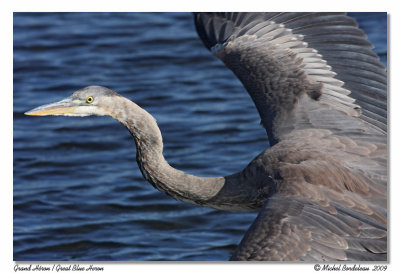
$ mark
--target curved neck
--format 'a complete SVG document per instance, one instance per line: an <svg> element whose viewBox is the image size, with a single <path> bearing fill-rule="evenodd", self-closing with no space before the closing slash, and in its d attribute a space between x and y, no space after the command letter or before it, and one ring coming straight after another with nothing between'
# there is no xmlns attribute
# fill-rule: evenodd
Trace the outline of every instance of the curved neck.
<svg viewBox="0 0 400 273"><path fill-rule="evenodd" d="M137 151L137 161L140 169L145 179L149 181L154 187L178 200L194 204L228 210L236 210L257 209L266 200L264 195L262 202L258 200L257 206L255 204L259 191L249 188L239 173L228 177L198 177L185 173L170 166L166 161L163 155L163 145L161 133L154 118L146 111L131 101L123 97L118 97L118 110L110 111L110 116L119 121L128 129L135 140Z"/></svg>

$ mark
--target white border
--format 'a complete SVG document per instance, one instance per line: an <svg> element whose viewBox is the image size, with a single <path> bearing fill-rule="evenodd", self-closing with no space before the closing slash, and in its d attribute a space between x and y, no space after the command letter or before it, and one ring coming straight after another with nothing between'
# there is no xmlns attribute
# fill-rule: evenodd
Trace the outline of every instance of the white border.
<svg viewBox="0 0 400 273"><path fill-rule="evenodd" d="M0 166L1 182L1 206L2 210L1 241L1 263L0 268L2 272L14 272L13 251L13 232L12 223L13 219L12 190L13 173L12 142L13 122L12 124L13 90L12 58L13 12L20 11L376 11L389 12L388 39L388 65L390 69L389 79L391 94L391 147L391 202L390 206L391 216L391 261L386 272L400 272L400 263L397 256L399 237L397 232L399 225L397 216L399 185L398 159L399 149L399 115L400 107L398 107L400 89L398 83L399 78L396 60L400 60L396 51L400 50L398 38L399 16L399 10L396 6L396 1L389 0L361 1L339 0L329 1L314 0L310 1L299 0L293 1L259 0L233 1L202 0L197 2L172 0L162 1L124 1L120 0L96 1L73 0L67 1L46 1L42 0L28 1L16 1L3 2L0 10L1 48L1 74L1 105L0 110L1 124L3 128L1 136L1 162ZM176 263L151 263L145 262L117 263L93 263L97 266L104 266L107 272L142 272L146 271L169 272L196 272L228 270L230 272L240 272L247 270L262 272L315 272L312 264L301 265L297 264L237 263L194 263L190 262Z"/></svg>

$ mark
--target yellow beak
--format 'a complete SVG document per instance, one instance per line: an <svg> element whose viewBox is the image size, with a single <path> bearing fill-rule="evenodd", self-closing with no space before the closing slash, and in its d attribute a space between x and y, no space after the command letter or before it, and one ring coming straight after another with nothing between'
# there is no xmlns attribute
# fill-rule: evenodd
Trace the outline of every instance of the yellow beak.
<svg viewBox="0 0 400 273"><path fill-rule="evenodd" d="M73 113L75 109L79 106L77 102L69 98L64 99L58 102L48 104L40 106L29 111L25 112L25 115L36 116L60 115L69 115Z"/></svg>

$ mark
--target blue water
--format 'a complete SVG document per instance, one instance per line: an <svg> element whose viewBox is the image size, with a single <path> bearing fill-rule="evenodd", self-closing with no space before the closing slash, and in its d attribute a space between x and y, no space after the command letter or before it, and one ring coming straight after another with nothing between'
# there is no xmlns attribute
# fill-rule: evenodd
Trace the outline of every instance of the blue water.
<svg viewBox="0 0 400 273"><path fill-rule="evenodd" d="M88 85L104 85L131 99L155 116L163 134L166 159L175 167L199 176L222 176L241 170L256 155L268 147L268 142L264 131L259 124L259 118L250 98L232 72L204 48L195 31L191 13L14 13L14 148L14 260L227 260L257 214L250 212L230 213L181 203L159 192L143 179L136 164L134 143L126 129L112 119L105 117L71 118L65 117L24 117L23 112L40 105L62 99L75 90ZM386 63L386 14L358 14L352 14L368 34L383 62Z"/></svg>

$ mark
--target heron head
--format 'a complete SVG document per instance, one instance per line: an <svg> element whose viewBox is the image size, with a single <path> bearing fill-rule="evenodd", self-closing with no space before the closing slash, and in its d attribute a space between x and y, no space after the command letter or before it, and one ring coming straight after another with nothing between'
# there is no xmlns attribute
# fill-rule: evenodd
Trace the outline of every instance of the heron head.
<svg viewBox="0 0 400 273"><path fill-rule="evenodd" d="M26 115L39 116L55 115L72 116L83 116L98 115L100 116L109 115L109 107L112 102L112 96L119 96L118 94L109 89L105 87L99 86L89 86L75 92L69 97L57 102L52 103L40 106L29 111L25 113Z"/></svg>

